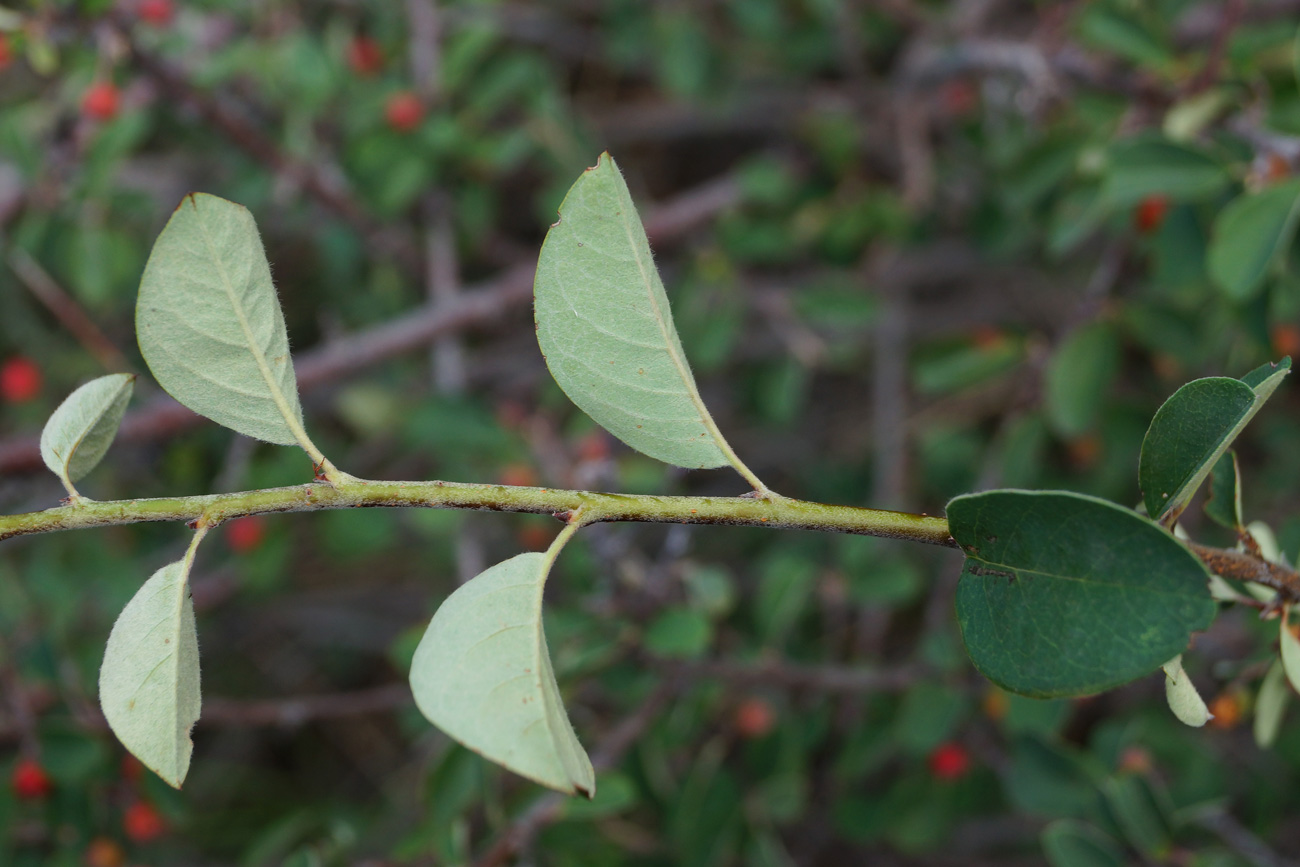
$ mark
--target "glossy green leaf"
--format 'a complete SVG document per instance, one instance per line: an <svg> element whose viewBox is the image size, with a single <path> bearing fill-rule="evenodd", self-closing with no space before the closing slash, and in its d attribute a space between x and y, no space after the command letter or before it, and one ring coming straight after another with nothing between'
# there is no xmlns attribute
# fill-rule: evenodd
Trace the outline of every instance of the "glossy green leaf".
<svg viewBox="0 0 1300 867"><path fill-rule="evenodd" d="M1262 286L1265 278L1293 237L1297 218L1300 214L1300 178L1275 184L1257 193L1244 193L1228 204L1216 218L1207 257L1207 268L1212 279L1228 298L1234 301L1245 301L1255 296Z"/></svg>
<svg viewBox="0 0 1300 867"><path fill-rule="evenodd" d="M1162 667L1165 677L1165 688L1167 702L1175 717L1188 726L1202 727L1213 717L1203 699L1183 669L1181 655L1171 660Z"/></svg>
<svg viewBox="0 0 1300 867"><path fill-rule="evenodd" d="M1108 202L1117 207L1131 206L1148 196L1161 196L1178 201L1202 199L1216 195L1228 185L1230 178L1223 164L1197 148L1156 137L1144 137L1116 143L1112 148L1103 192Z"/></svg>
<svg viewBox="0 0 1300 867"><path fill-rule="evenodd" d="M1244 427L1250 421L1289 372L1291 364L1289 357L1274 365L1264 365L1241 380L1224 377L1210 377L1196 380L1182 387L1162 405L1153 419L1143 442L1139 467L1139 481L1148 514L1159 520L1179 514L1205 478Z"/></svg>
<svg viewBox="0 0 1300 867"><path fill-rule="evenodd" d="M542 591L558 549L549 552L522 554L489 568L455 591L438 609L416 651L409 676L418 708L433 724L470 749L520 775L560 791L592 796L595 785L594 770L567 717L553 672L542 624Z"/></svg>
<svg viewBox="0 0 1300 867"><path fill-rule="evenodd" d="M192 549L185 559L161 567L140 589L123 610L110 633L99 678L99 701L108 724L127 750L170 785L179 788L186 775L193 747L189 734L200 714L200 669L194 610L187 582L193 555Z"/></svg>
<svg viewBox="0 0 1300 867"><path fill-rule="evenodd" d="M1062 819L1052 823L1043 830L1041 840L1047 861L1052 867L1123 867L1126 861L1115 842L1095 827L1071 819Z"/></svg>
<svg viewBox="0 0 1300 867"><path fill-rule="evenodd" d="M192 410L247 436L284 445L307 443L284 319L272 282L270 270L252 215L243 207L209 194L191 194L182 201L156 241L142 278L136 309L136 327L140 350L157 380L173 397Z"/></svg>
<svg viewBox="0 0 1300 867"><path fill-rule="evenodd" d="M730 463L749 479L751 475L733 454L704 405L673 322L668 300L629 190L612 158L603 153L596 166L586 171L570 189L541 249L535 278L535 311L538 341L552 375L568 396L585 412L628 445L656 459L685 468L712 468Z"/></svg>
<svg viewBox="0 0 1300 867"><path fill-rule="evenodd" d="M1082 435L1095 427L1101 407L1109 395L1111 385L1119 370L1120 358L1120 342L1113 328L1105 323L1092 323L1075 331L1066 338L1055 352L1046 369L1044 402L1048 420L1058 433L1068 436Z"/></svg>
<svg viewBox="0 0 1300 867"><path fill-rule="evenodd" d="M976 667L989 679L1012 692L1039 697L1087 694L1113 687L1153 671L1186 648L1191 632L1208 628L1216 609L1207 589L1208 575L1200 560L1163 529L1131 511L1102 500L1073 493L1004 490L960 496L947 506L952 535L967 555L957 593L957 615L967 650Z"/></svg>
<svg viewBox="0 0 1300 867"><path fill-rule="evenodd" d="M1239 472L1235 452L1230 449L1221 456L1211 471L1210 493L1203 509L1209 517L1217 523L1230 529L1238 530L1242 527L1241 488Z"/></svg>
<svg viewBox="0 0 1300 867"><path fill-rule="evenodd" d="M1263 680L1255 702L1253 728L1254 739L1260 748L1268 748L1275 742L1292 693L1282 662L1278 659L1269 669Z"/></svg>
<svg viewBox="0 0 1300 867"><path fill-rule="evenodd" d="M86 475L98 464L112 443L132 393L135 376L130 374L114 374L97 378L81 386L69 395L52 414L43 429L40 441L41 455L48 468L62 480L70 495L77 496L73 483Z"/></svg>

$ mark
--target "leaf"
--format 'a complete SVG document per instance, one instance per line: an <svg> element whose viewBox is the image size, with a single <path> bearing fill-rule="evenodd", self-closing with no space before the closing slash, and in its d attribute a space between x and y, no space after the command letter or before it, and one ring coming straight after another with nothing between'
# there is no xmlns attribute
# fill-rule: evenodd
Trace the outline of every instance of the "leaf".
<svg viewBox="0 0 1300 867"><path fill-rule="evenodd" d="M1276 739L1291 696L1291 688L1288 684L1282 662L1278 660L1273 663L1264 678L1255 702L1253 730L1254 739L1260 748L1269 748Z"/></svg>
<svg viewBox="0 0 1300 867"><path fill-rule="evenodd" d="M1203 508L1207 516L1222 526L1236 530L1242 530L1241 487L1236 455L1230 448L1219 459L1211 471L1210 494Z"/></svg>
<svg viewBox="0 0 1300 867"><path fill-rule="evenodd" d="M97 378L81 386L69 395L51 415L42 432L40 443L41 454L46 466L62 480L70 495L77 496L73 483L88 474L101 460L113 441L132 393L135 376L131 374L114 374Z"/></svg>
<svg viewBox="0 0 1300 867"><path fill-rule="evenodd" d="M136 309L137 336L142 354L161 386L186 407L244 435L283 445L301 444L316 459L305 433L284 320L273 285L269 266L252 215L244 207L214 196L200 193L186 196L157 239L142 278Z"/></svg>
<svg viewBox="0 0 1300 867"><path fill-rule="evenodd" d="M1044 402L1048 420L1057 432L1066 436L1080 436L1095 427L1099 413L1119 369L1120 342L1112 327L1105 323L1094 323L1076 330L1065 339L1053 356L1046 369Z"/></svg>
<svg viewBox="0 0 1300 867"><path fill-rule="evenodd" d="M1108 171L1103 189L1105 199L1115 207L1129 207L1150 196L1164 196L1179 202L1213 197L1229 184L1230 177L1222 164L1201 150L1158 137L1145 136L1116 143L1110 150Z"/></svg>
<svg viewBox="0 0 1300 867"><path fill-rule="evenodd" d="M1168 853L1171 842L1171 829L1166 807L1151 785L1143 778L1134 774L1113 776L1102 784L1102 793L1111 817L1121 829L1130 844L1154 861L1161 861Z"/></svg>
<svg viewBox="0 0 1300 867"><path fill-rule="evenodd" d="M1215 219L1207 260L1207 267L1211 278L1230 300L1243 303L1256 295L1269 271L1290 243L1300 211L1300 179L1292 179L1271 186L1257 193L1244 193L1228 204Z"/></svg>
<svg viewBox="0 0 1300 867"><path fill-rule="evenodd" d="M542 590L558 549L545 553L524 553L491 567L459 588L439 607L415 653L409 678L418 708L433 724L468 748L522 776L563 792L593 796L595 781L592 765L577 739L563 707L542 628Z"/></svg>
<svg viewBox="0 0 1300 867"><path fill-rule="evenodd" d="M1278 618L1280 625L1280 659L1288 681L1294 690L1300 691L1300 641L1292 630L1290 624L1291 606L1284 606L1282 616Z"/></svg>
<svg viewBox="0 0 1300 867"><path fill-rule="evenodd" d="M1193 727L1202 727L1213 717L1204 701L1182 667L1181 654L1162 666L1165 676L1165 687L1167 703L1177 719L1187 725Z"/></svg>
<svg viewBox="0 0 1300 867"><path fill-rule="evenodd" d="M109 637L99 679L100 705L111 729L129 752L173 787L180 788L188 770L193 746L189 733L200 715L200 668L194 610L187 583L193 556L193 547L185 559L163 566L141 587L119 616Z"/></svg>
<svg viewBox="0 0 1300 867"><path fill-rule="evenodd" d="M1044 829L1041 839L1047 862L1053 867L1123 867L1126 861L1113 840L1095 827L1071 819L1062 819L1052 823Z"/></svg>
<svg viewBox="0 0 1300 867"><path fill-rule="evenodd" d="M1241 381L1225 377L1209 377L1190 382L1174 393L1156 413L1143 441L1139 467L1139 481L1148 514L1158 521L1180 513L1211 469L1290 371L1291 359L1285 358L1275 365L1263 365Z"/></svg>
<svg viewBox="0 0 1300 867"><path fill-rule="evenodd" d="M948 503L948 518L953 536L967 556L957 594L957 615L968 653L978 669L993 682L1013 692L1039 697L1088 694L1113 687L1152 671L1185 649L1191 632L1207 628L1217 609L1207 590L1208 573L1200 560L1160 527L1127 509L1099 499L1072 493L1003 490L961 496Z"/></svg>
<svg viewBox="0 0 1300 867"><path fill-rule="evenodd" d="M560 218L550 229L539 256L535 282L535 312L538 340L553 377L575 404L629 446L659 460L687 468L710 468L731 464L760 490L766 490L733 453L703 403L674 325L668 300L628 188L612 158L606 153L574 183L559 210Z"/></svg>

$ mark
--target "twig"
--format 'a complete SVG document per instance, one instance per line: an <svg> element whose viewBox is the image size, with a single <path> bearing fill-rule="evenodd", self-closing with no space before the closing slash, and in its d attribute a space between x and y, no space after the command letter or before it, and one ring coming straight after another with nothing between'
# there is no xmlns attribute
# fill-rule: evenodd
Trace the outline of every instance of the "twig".
<svg viewBox="0 0 1300 867"><path fill-rule="evenodd" d="M1187 546L1216 574L1226 579L1258 583L1276 590L1288 601L1300 600L1300 574L1296 571L1245 552L1215 548L1188 541Z"/></svg>
<svg viewBox="0 0 1300 867"><path fill-rule="evenodd" d="M528 848L536 835L561 817L566 797L554 792L542 796L518 817L498 838L495 844L475 863L475 867L502 867L516 854ZM677 689L670 684L662 683L629 716L624 719L601 740L591 755L593 767L598 771L606 770L617 764L636 741L660 714Z"/></svg>
<svg viewBox="0 0 1300 867"><path fill-rule="evenodd" d="M445 335L499 320L530 301L535 262L514 267L491 281L467 288L452 306L423 306L400 318L333 341L294 359L300 390L307 391L393 357L420 349ZM680 238L740 199L739 186L728 176L688 190L648 214L644 222L652 243L661 244ZM170 398L160 397L141 409L128 413L118 433L119 442L145 442L161 440L206 421ZM0 477L43 469L37 436L28 436L0 442Z"/></svg>
<svg viewBox="0 0 1300 867"><path fill-rule="evenodd" d="M130 372L131 366L124 356L80 306L49 274L39 263L20 247L14 246L8 251L8 263L23 285L106 370L117 372Z"/></svg>

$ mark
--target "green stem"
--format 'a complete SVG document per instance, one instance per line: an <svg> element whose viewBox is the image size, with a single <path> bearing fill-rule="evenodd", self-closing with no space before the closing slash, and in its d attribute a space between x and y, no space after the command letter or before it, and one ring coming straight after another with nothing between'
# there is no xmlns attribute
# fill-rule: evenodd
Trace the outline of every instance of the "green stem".
<svg viewBox="0 0 1300 867"><path fill-rule="evenodd" d="M210 526L243 515L364 507L404 507L449 508L551 514L566 520L581 508L580 524L620 521L748 526L815 530L903 539L955 548L944 518L847 506L828 505L780 497L697 497L612 494L530 487L444 482L367 481L342 474L334 484L319 483L242 492L185 497L110 501L84 501L42 511L0 517L0 541L16 536L78 528L158 521L195 521L201 519Z"/></svg>

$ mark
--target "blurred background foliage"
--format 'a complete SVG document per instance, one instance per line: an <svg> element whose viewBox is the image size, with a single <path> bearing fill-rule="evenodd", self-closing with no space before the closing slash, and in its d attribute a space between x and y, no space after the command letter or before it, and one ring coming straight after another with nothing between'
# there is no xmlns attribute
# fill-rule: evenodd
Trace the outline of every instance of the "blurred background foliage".
<svg viewBox="0 0 1300 867"><path fill-rule="evenodd" d="M606 147L616 155L643 210L703 392L737 451L777 491L802 498L940 513L951 495L992 486L1060 487L1134 504L1140 438L1160 401L1194 376L1241 373L1300 348L1300 277L1293 266L1300 140L1295 40L1300 3L1279 1L769 0L353 3L346 0L47 0L0 11L0 508L14 513L53 505L62 493L31 447L44 418L77 383L106 371L143 371L131 328L134 293L153 239L184 192L199 189L244 203L258 218L287 315L314 439L342 469L374 478L438 478L643 492L738 493L745 486L727 471L684 473L629 452L574 409L548 377L528 321L532 261L566 187ZM431 612L460 581L517 552L546 546L559 524L532 516L367 511L244 519L219 530L200 551L195 577L206 698L190 780L178 794L123 757L95 705L96 674L112 619L148 574L184 549L180 527L136 526L9 541L0 550L0 758L0 862L16 865L732 865L1281 865L1300 851L1300 726L1285 722L1272 751L1256 747L1249 720L1276 630L1249 611L1227 612L1184 660L1217 717L1205 731L1185 729L1168 714L1158 674L1100 698L1042 703L1001 694L969 669L951 614L958 555L874 540L722 528L591 526L564 552L548 595L547 634L574 725L602 769L595 801L557 800L454 745L419 718L405 685L406 665ZM101 500L300 483L311 471L299 450L254 444L176 413L142 376L133 421L83 491ZM1239 442L1247 518L1270 521L1291 560L1300 552L1300 399L1288 385ZM1183 521L1198 539L1234 544L1195 507Z"/></svg>

